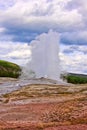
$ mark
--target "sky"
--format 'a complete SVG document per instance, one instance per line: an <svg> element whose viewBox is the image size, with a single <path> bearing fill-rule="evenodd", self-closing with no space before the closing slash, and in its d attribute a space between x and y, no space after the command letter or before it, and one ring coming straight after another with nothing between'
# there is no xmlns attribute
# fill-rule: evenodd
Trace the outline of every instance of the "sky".
<svg viewBox="0 0 87 130"><path fill-rule="evenodd" d="M61 63L61 65L64 71L68 72L79 73L87 74L87 0L0 0L0 59L10 61L18 64L22 66L26 64L31 56L31 49L29 45L32 41L33 40L41 34L46 33L51 29L59 33L60 39L60 50L59 54Z"/></svg>

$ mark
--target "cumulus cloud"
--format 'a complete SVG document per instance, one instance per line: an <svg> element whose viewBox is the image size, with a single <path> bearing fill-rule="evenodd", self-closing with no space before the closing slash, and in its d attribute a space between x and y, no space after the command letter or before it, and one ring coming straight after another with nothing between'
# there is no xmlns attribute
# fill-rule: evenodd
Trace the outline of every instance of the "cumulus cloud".
<svg viewBox="0 0 87 130"><path fill-rule="evenodd" d="M87 45L87 30L82 31L84 30L80 31L78 31L70 33L71 32L66 32L61 35L61 42L65 44L69 44L70 46L70 44L77 45Z"/></svg>
<svg viewBox="0 0 87 130"><path fill-rule="evenodd" d="M7 4L9 6L3 11L1 8L0 13L0 17L1 17L0 21L0 25L6 29L4 32L4 35L10 35L14 42L15 41L28 42L35 38L36 36L37 35L44 32L47 32L50 28L62 33L66 31L74 31L80 29L84 26L81 15L79 14L77 10L68 11L64 8L70 0L50 0L52 1L44 0L32 0L34 1L28 0L12 0L14 1L10 0L11 5ZM7 6L6 5L6 3L10 3L9 0L7 0L8 2L1 2L2 3L4 3L3 6ZM20 8L20 12L19 10Z"/></svg>
<svg viewBox="0 0 87 130"><path fill-rule="evenodd" d="M87 1L85 0L0 0L0 59L4 59L7 60L12 61L21 65L25 64L29 59L31 54L31 48L27 45L40 34L44 32L48 32L49 29L52 29L60 33L60 43L61 41L60 50L60 55L61 63L67 71L75 72L79 72L85 73L87 69L86 65L87 63L87 48L87 19L86 15L87 9Z"/></svg>
<svg viewBox="0 0 87 130"><path fill-rule="evenodd" d="M8 43L3 42L1 43L0 44L0 51L1 49L0 54L0 59L2 59L14 62L20 64L18 65L22 65L26 64L29 59L31 55L31 47L27 45L29 44L24 43L24 44L19 43L7 42Z"/></svg>
<svg viewBox="0 0 87 130"><path fill-rule="evenodd" d="M69 72L78 73L82 73L86 74L87 72L87 48L86 50L87 46L85 45L79 45L81 46L75 45L70 45L64 46L66 45L61 45L60 50L61 50L60 53L61 65L62 65L64 70Z"/></svg>
<svg viewBox="0 0 87 130"><path fill-rule="evenodd" d="M72 0L68 2L66 6L67 9L70 10L77 10L78 12L82 17L84 23L84 27L86 27L87 22L86 11L87 13L87 0L78 0L80 1L74 0ZM87 29L87 28L86 28L86 29Z"/></svg>

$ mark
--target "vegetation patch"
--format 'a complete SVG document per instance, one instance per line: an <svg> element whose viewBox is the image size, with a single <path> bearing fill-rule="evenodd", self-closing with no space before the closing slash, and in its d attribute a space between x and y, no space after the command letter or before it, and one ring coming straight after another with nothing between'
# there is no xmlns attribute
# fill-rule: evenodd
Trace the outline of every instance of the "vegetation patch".
<svg viewBox="0 0 87 130"><path fill-rule="evenodd" d="M20 66L19 66L16 64L6 61L0 60L0 77L7 77L18 78L21 72L21 70Z"/></svg>
<svg viewBox="0 0 87 130"><path fill-rule="evenodd" d="M68 74L62 78L65 80L67 80L68 83L79 84L83 84L87 83L87 77L85 76L78 75L74 75L70 74L71 75Z"/></svg>

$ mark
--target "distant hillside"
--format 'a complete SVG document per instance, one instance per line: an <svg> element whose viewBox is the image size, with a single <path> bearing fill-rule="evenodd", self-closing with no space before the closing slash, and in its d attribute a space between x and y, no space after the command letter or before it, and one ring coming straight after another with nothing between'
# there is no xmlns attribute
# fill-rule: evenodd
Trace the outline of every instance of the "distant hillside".
<svg viewBox="0 0 87 130"><path fill-rule="evenodd" d="M68 74L62 76L64 80L65 80L69 83L78 84L82 84L87 83L87 75L83 74L70 73L66 73Z"/></svg>
<svg viewBox="0 0 87 130"><path fill-rule="evenodd" d="M82 74L72 73L68 73L68 75L77 76L87 78L87 75L86 74Z"/></svg>
<svg viewBox="0 0 87 130"><path fill-rule="evenodd" d="M17 78L19 76L21 71L20 66L18 66L18 65L7 61L1 60L0 61L0 77L8 77Z"/></svg>

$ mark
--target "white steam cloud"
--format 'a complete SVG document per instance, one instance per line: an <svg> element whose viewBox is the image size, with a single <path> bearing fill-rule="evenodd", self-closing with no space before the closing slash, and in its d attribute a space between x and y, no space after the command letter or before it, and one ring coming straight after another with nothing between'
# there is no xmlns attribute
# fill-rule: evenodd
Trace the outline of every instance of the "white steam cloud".
<svg viewBox="0 0 87 130"><path fill-rule="evenodd" d="M60 68L59 51L59 34L57 32L53 32L51 29L48 33L44 33L38 36L35 40L31 42L30 47L31 45L31 59L26 65L23 69L23 72L22 77L31 78L33 77L38 78L43 77L53 79L59 80L60 76L60 72L61 72Z"/></svg>

